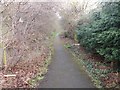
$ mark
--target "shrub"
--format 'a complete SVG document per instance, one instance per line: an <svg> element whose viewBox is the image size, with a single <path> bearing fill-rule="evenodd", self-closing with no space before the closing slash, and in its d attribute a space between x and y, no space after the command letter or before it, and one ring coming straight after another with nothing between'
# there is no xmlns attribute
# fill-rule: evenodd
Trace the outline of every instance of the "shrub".
<svg viewBox="0 0 120 90"><path fill-rule="evenodd" d="M79 25L76 31L78 42L85 47L85 48L93 53L97 53L101 55L102 56L104 56L106 60L113 61L120 61L120 2L116 2L112 3L108 2L109 3L106 3L102 5L101 4L102 10L91 12L90 18L90 22L89 22Z"/></svg>

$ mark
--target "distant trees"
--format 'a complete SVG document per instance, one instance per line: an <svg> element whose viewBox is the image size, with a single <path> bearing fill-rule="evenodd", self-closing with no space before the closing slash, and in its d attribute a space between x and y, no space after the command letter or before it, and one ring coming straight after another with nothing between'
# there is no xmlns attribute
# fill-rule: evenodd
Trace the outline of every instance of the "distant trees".
<svg viewBox="0 0 120 90"><path fill-rule="evenodd" d="M89 17L85 18L84 18L86 15L86 11L88 13L90 10L91 9L95 8L96 4L99 4L95 2L93 3L89 3L92 1L90 0L84 0L86 1L82 0L84 1L74 0L74 1L67 3L66 7L63 9L62 8L60 15L61 13L62 18L61 22L63 27L63 29L67 31L67 33L66 33L68 37L71 37L69 38L74 39L75 35L75 33L74 35L75 31L78 21L79 23L83 23L89 20L87 20L88 18Z"/></svg>

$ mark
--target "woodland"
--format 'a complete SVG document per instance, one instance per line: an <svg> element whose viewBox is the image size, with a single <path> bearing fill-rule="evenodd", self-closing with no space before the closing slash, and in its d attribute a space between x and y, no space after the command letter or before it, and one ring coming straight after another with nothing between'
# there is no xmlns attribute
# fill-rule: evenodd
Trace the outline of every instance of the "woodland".
<svg viewBox="0 0 120 90"><path fill-rule="evenodd" d="M55 61L51 59L54 57L54 41L58 35L64 44L64 47L76 57L77 62L82 64L95 87L100 88L120 88L120 1L114 1L106 0L108 1L76 0L63 0L59 1L51 0L43 1L37 0L39 1L25 0L27 1L21 0L17 1L17 2L13 0L9 1L5 0L0 0L0 88L26 88L34 87L38 86L40 80L44 79L45 76L48 71L50 64Z"/></svg>

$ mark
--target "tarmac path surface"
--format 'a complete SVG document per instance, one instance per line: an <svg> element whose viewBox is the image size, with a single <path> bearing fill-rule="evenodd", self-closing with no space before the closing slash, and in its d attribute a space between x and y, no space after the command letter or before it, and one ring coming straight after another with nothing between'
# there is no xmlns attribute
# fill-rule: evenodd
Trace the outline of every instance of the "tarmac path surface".
<svg viewBox="0 0 120 90"><path fill-rule="evenodd" d="M88 76L86 72L84 72L84 70L79 68L75 62L74 63L73 57L70 52L66 49L65 49L63 44L62 43L61 38L60 40L59 36L56 36L54 43L54 49L55 49L51 65L50 64L48 72L42 82L40 82L39 88L94 88L93 84Z"/></svg>

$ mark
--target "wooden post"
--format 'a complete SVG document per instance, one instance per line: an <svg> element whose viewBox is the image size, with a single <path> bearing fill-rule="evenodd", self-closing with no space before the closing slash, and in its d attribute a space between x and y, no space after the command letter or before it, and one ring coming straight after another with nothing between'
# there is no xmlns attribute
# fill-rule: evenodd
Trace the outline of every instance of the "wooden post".
<svg viewBox="0 0 120 90"><path fill-rule="evenodd" d="M2 15L0 11L0 68L2 68L2 63L3 55L2 42ZM0 9L2 7L0 4Z"/></svg>
<svg viewBox="0 0 120 90"><path fill-rule="evenodd" d="M2 24L3 26L2 21L3 23L3 17L2 13L1 13L4 9L1 3L0 6L0 67L2 67L4 65L6 69L7 62L6 59L6 49L4 48L3 35L2 36L3 32L2 34L3 29Z"/></svg>
<svg viewBox="0 0 120 90"><path fill-rule="evenodd" d="M0 67L1 69L3 65L1 64L3 64L2 59L3 61L3 50L4 49L0 48Z"/></svg>

